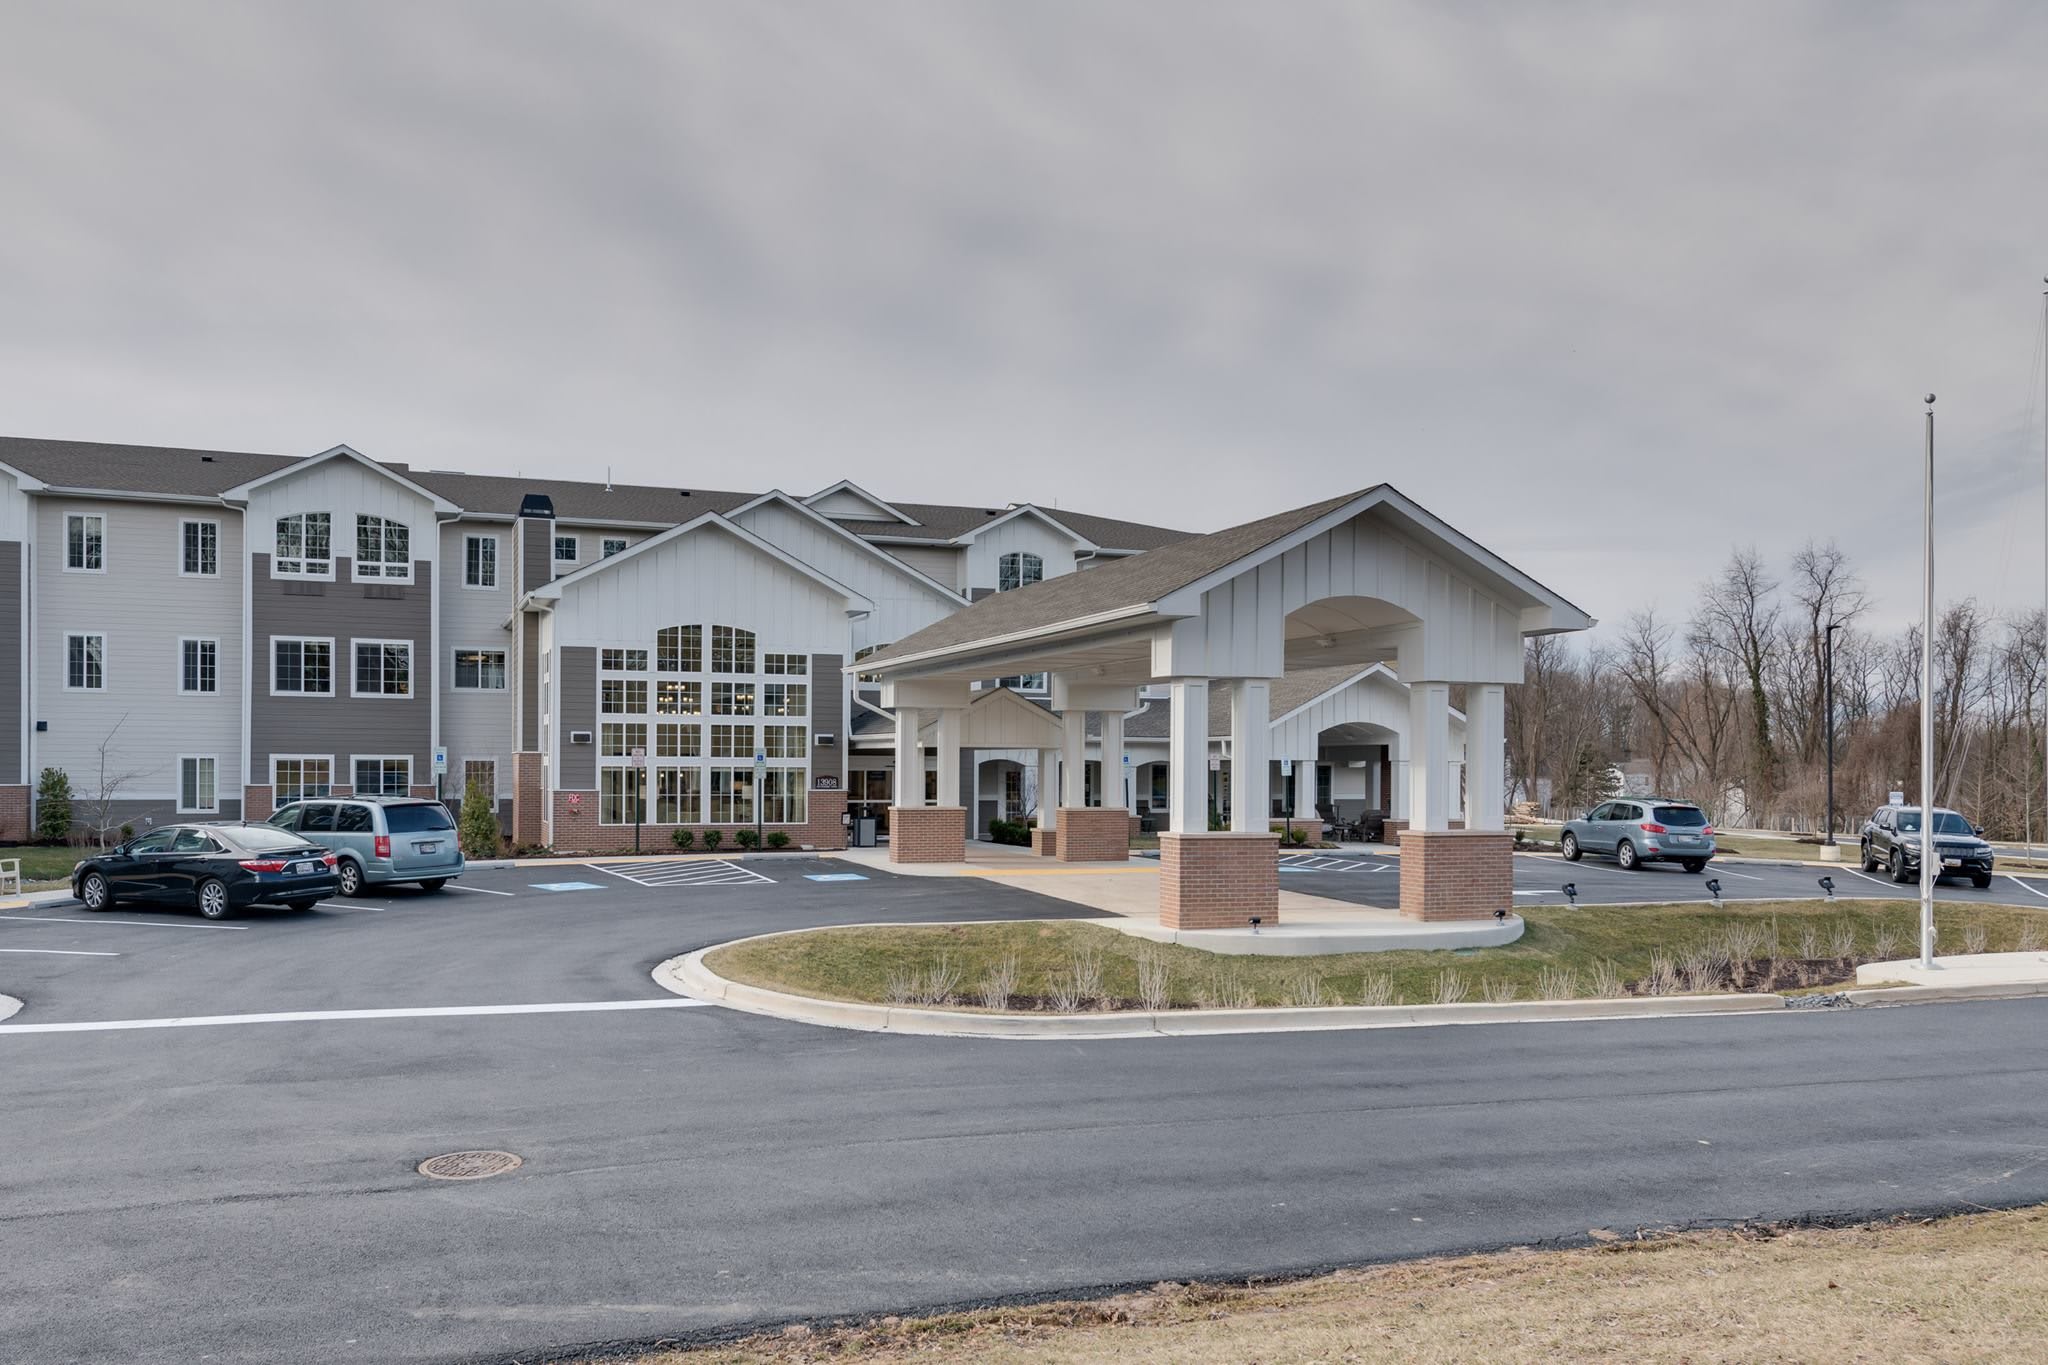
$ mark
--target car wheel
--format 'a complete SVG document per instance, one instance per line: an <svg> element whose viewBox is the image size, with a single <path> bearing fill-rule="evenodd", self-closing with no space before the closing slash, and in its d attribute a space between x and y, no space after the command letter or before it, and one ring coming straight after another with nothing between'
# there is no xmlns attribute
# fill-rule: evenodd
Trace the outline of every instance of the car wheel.
<svg viewBox="0 0 2048 1365"><path fill-rule="evenodd" d="M220 920L231 916L232 909L225 884L216 878L206 878L196 888L196 901L198 910L202 917L211 920Z"/></svg>
<svg viewBox="0 0 2048 1365"><path fill-rule="evenodd" d="M1895 848L1890 855L1888 868L1890 876L1893 882L1902 884L1909 880L1903 853Z"/></svg>
<svg viewBox="0 0 2048 1365"><path fill-rule="evenodd" d="M418 884L424 892L438 892L445 886L448 879L444 878L425 879Z"/></svg>
<svg viewBox="0 0 2048 1365"><path fill-rule="evenodd" d="M1866 874L1875 874L1879 869L1879 864L1871 849L1870 842L1866 839L1861 842L1861 869Z"/></svg>
<svg viewBox="0 0 2048 1365"><path fill-rule="evenodd" d="M1991 873L1971 874L1971 881L1974 888L1981 890L1989 889L1993 879Z"/></svg>
<svg viewBox="0 0 2048 1365"><path fill-rule="evenodd" d="M1703 871L1706 865L1705 859L1688 859L1683 861L1682 865L1686 873L1697 874Z"/></svg>
<svg viewBox="0 0 2048 1365"><path fill-rule="evenodd" d="M86 874L79 888L79 898L88 911L101 911L113 907L114 899L106 879L98 871Z"/></svg>
<svg viewBox="0 0 2048 1365"><path fill-rule="evenodd" d="M1574 834L1567 832L1562 835L1561 846L1561 853L1565 860L1575 862L1580 860L1582 856L1582 850Z"/></svg>
<svg viewBox="0 0 2048 1365"><path fill-rule="evenodd" d="M1636 849L1631 841L1624 839L1618 844L1617 859L1620 869L1626 871L1633 871L1638 870L1640 863Z"/></svg>
<svg viewBox="0 0 2048 1365"><path fill-rule="evenodd" d="M341 859L337 871L341 895L352 897L357 897L363 895L365 887L363 874L359 865L350 859Z"/></svg>

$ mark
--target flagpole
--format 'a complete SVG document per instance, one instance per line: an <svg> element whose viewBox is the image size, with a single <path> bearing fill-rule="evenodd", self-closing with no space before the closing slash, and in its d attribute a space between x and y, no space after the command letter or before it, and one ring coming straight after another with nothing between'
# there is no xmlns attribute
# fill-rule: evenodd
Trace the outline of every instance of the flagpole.
<svg viewBox="0 0 2048 1365"><path fill-rule="evenodd" d="M1934 393L1926 395L1923 518L1923 630L1921 666L1921 750L1920 851L1921 967L1930 969L1934 964L1934 887L1938 868L1932 835L1935 817L1933 719L1934 695L1934 584L1933 499L1934 481Z"/></svg>

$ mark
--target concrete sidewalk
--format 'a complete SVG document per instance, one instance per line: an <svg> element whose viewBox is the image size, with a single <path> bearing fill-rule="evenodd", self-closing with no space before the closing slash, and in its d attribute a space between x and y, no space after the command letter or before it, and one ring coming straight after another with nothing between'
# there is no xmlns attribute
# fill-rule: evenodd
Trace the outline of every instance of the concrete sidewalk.
<svg viewBox="0 0 2048 1365"><path fill-rule="evenodd" d="M1922 967L1918 958L1864 964L1857 969L1858 986L1897 985L1939 988L2006 986L2048 986L2048 952L2034 951L1959 955L1933 958L1933 967Z"/></svg>

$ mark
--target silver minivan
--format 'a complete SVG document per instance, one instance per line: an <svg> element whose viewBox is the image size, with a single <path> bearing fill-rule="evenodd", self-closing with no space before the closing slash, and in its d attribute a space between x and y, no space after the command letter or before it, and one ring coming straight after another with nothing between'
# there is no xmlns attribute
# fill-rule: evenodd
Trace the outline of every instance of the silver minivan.
<svg viewBox="0 0 2048 1365"><path fill-rule="evenodd" d="M394 883L417 883L426 891L436 891L463 872L465 865L453 819L445 805L429 798L320 798L297 801L275 812L269 823L325 845L336 853L342 895L359 896L370 886Z"/></svg>
<svg viewBox="0 0 2048 1365"><path fill-rule="evenodd" d="M1598 807L1582 818L1566 822L1560 834L1560 849L1566 860L1577 861L1586 853L1614 856L1622 869L1630 871L1651 862L1678 862L1688 873L1700 873L1717 851L1711 824L1703 810L1689 801L1647 797L1611 801Z"/></svg>

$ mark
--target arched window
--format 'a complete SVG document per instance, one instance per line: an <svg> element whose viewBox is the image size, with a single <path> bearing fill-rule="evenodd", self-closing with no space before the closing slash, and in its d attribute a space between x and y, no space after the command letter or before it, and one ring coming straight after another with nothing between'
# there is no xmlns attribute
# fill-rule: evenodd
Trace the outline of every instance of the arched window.
<svg viewBox="0 0 2048 1365"><path fill-rule="evenodd" d="M1041 556L1027 552L1011 552L1000 556L998 591L1008 591L1042 581L1043 573Z"/></svg>
<svg viewBox="0 0 2048 1365"><path fill-rule="evenodd" d="M756 637L754 632L729 626L712 625L711 671L715 673L730 673L751 674L756 671Z"/></svg>

